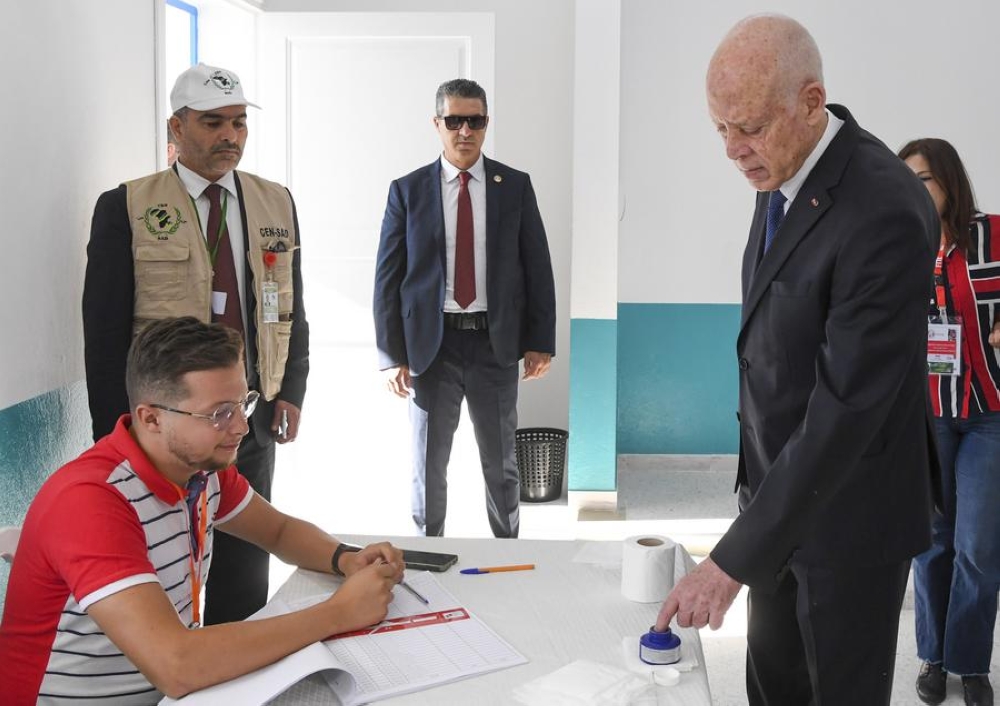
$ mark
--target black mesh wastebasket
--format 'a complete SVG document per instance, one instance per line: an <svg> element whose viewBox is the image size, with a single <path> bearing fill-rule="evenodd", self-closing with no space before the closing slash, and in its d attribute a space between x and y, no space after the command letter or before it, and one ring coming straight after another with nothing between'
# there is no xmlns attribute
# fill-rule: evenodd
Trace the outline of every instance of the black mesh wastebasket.
<svg viewBox="0 0 1000 706"><path fill-rule="evenodd" d="M526 502L547 502L560 498L566 459L567 431L553 428L526 428L516 430L516 455L520 481L520 500Z"/></svg>

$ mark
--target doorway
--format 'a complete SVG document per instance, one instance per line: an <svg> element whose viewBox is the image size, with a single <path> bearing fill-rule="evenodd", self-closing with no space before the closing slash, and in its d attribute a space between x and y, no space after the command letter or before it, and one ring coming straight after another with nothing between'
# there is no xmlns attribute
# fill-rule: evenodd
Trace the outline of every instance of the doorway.
<svg viewBox="0 0 1000 706"><path fill-rule="evenodd" d="M254 125L259 174L288 185L296 200L303 241L303 277L310 332L311 369L301 435L295 444L280 448L274 488L275 504L334 533L413 534L409 503L410 468L408 409L405 401L389 394L377 361L371 310L375 261L389 182L437 158L442 148L432 124L435 91L442 81L457 77L475 78L492 96L494 45L492 13L265 13L258 18L258 101L262 107ZM478 455L468 419L464 414L453 449L449 478L449 534L492 536L486 519ZM358 523L357 503L372 506L370 516ZM490 132L484 150L490 153L495 135ZM350 527L337 521L342 516L352 517Z"/></svg>

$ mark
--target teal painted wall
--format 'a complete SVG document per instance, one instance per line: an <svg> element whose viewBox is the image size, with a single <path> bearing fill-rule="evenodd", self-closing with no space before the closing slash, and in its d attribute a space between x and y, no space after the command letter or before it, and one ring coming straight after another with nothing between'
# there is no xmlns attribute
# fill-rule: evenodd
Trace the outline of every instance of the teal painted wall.
<svg viewBox="0 0 1000 706"><path fill-rule="evenodd" d="M617 410L618 454L733 454L738 452L738 429L735 415L738 397L738 371L735 348L740 321L740 306L732 304L618 304L618 371Z"/></svg>
<svg viewBox="0 0 1000 706"><path fill-rule="evenodd" d="M65 388L44 394L0 411L0 526L21 525L31 500L45 479L60 466L78 455L91 445L91 422L88 408L85 383L81 381ZM5 594L9 568L6 563L0 562L0 607Z"/></svg>
<svg viewBox="0 0 1000 706"><path fill-rule="evenodd" d="M571 339L569 407L570 435L568 443L569 490L614 490L616 486L616 420L617 366L616 359L618 326L615 320L587 319L572 319L570 326Z"/></svg>

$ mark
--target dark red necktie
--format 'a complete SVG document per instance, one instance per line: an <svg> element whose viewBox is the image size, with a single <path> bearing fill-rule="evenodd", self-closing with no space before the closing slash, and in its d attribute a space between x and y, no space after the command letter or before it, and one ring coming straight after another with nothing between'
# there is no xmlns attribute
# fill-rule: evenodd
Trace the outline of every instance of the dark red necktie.
<svg viewBox="0 0 1000 706"><path fill-rule="evenodd" d="M460 182L458 199L454 275L454 298L458 305L464 309L468 307L476 298L474 233L472 207L468 186L468 182L471 177L469 173L464 171L459 174Z"/></svg>
<svg viewBox="0 0 1000 706"><path fill-rule="evenodd" d="M227 224L223 221L220 197L222 186L213 182L204 191L210 202L210 206L206 231L208 249L212 258L213 270L212 288L214 292L224 292L226 296L225 309L222 314L216 314L213 306L212 322L220 322L242 333L243 327L238 284L233 254Z"/></svg>

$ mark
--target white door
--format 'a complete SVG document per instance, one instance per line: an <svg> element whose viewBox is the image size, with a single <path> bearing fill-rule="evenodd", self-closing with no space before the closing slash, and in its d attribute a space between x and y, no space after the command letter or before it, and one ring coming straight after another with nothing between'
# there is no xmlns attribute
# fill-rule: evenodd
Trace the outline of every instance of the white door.
<svg viewBox="0 0 1000 706"><path fill-rule="evenodd" d="M295 197L303 240L303 273L311 339L311 368L301 437L281 453L275 487L283 508L310 518L328 516L335 522L337 504L383 502L370 527L327 527L338 531L409 534L413 528L409 518L409 442L406 403L387 392L384 374L378 372L371 310L375 259L389 182L439 157L441 145L432 123L435 91L441 82L456 77L474 78L493 96L493 13L264 13L259 17L258 94L262 110L251 115L260 174L287 184ZM458 432L452 458L452 495L471 474L473 502L452 503L449 513L449 534L466 505L477 527L462 534L489 534L481 492L477 456L470 428ZM298 481L309 485L324 476L330 478L329 492L303 493L287 487L292 465ZM493 134L488 134L485 151L492 154ZM474 473L456 472L471 463Z"/></svg>

